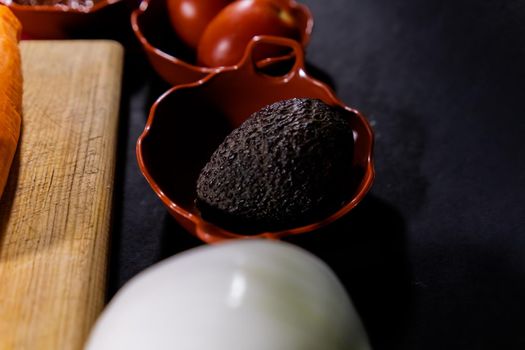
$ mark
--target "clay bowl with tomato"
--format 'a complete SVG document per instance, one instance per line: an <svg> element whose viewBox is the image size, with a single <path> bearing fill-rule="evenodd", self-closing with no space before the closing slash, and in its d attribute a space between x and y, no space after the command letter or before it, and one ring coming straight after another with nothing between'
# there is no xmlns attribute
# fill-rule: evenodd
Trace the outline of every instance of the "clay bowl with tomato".
<svg viewBox="0 0 525 350"><path fill-rule="evenodd" d="M12 10L22 23L24 38L47 39L105 38L114 39L122 41L132 36L127 24L130 14L136 6L135 0L113 0L77 1L78 6L71 6L65 5L66 1L40 0L38 5L29 5L27 1L16 1L0 0L0 5L4 4Z"/></svg>
<svg viewBox="0 0 525 350"><path fill-rule="evenodd" d="M244 54L246 46L252 37L258 35L269 35L287 37L298 41L304 49L309 41L313 26L313 19L308 7L293 0L210 0L206 1L192 0L143 0L138 9L133 12L131 18L132 28L154 69L164 80L173 85L195 82L205 77L209 74L237 64ZM257 58L259 67L269 65L276 61L289 60L293 53L271 44L258 48Z"/></svg>
<svg viewBox="0 0 525 350"><path fill-rule="evenodd" d="M137 141L136 151L140 169L154 191L174 218L187 230L205 242L212 243L227 239L254 238L280 239L285 237L314 231L342 217L353 209L364 197L371 187L374 177L373 156L373 132L367 120L360 112L345 105L327 85L311 77L305 72L304 57L300 43L286 38L259 36L252 39L240 64L211 74L197 82L175 86L162 95L152 106L144 131ZM232 130L240 125L253 113L270 104L293 98L307 98L318 99L331 106L341 109L350 122L354 139L351 164L353 176L345 180L342 189L350 195L339 208L325 216L301 226L255 233L250 233L240 230L234 231L204 218L196 203L196 186L199 173L217 147ZM254 54L255 48L268 43L294 49L294 59L291 67L284 71L280 67L266 66L263 71L255 65Z"/></svg>

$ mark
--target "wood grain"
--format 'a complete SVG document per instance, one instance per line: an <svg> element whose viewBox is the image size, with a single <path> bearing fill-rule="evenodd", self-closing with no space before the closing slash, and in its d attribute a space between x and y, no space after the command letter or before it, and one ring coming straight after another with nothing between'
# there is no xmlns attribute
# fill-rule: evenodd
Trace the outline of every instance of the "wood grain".
<svg viewBox="0 0 525 350"><path fill-rule="evenodd" d="M42 41L21 43L24 79L23 127L21 140L4 195L0 200L0 349L81 349L91 326L104 305L109 232L115 162L116 141L123 53L120 44L108 41Z"/></svg>

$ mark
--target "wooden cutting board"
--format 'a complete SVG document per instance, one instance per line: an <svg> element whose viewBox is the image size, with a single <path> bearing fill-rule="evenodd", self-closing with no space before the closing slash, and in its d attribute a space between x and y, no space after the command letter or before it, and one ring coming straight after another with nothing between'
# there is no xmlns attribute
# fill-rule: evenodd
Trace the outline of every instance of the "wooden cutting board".
<svg viewBox="0 0 525 350"><path fill-rule="evenodd" d="M0 349L81 349L92 325L104 304L110 222L116 150L118 112L120 97L123 51L119 44L108 41L28 41L21 44L24 79L24 108L22 136L4 195L0 200Z"/></svg>

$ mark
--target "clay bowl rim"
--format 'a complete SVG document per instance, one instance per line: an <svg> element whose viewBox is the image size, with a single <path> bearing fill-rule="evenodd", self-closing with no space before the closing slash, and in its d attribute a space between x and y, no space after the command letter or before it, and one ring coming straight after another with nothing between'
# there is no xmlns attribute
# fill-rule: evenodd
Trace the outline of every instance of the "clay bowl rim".
<svg viewBox="0 0 525 350"><path fill-rule="evenodd" d="M142 0L138 7L131 13L131 24L133 32L143 47L148 53L160 56L170 62L170 63L180 65L187 69L200 73L207 74L214 73L223 70L226 66L212 67L201 66L187 62L181 59L171 55L152 45L143 33L139 24L138 18L146 13L149 7L150 2L156 0ZM305 13L307 19L306 26L303 32L301 43L302 47L306 47L310 41L314 23L313 15L307 6L294 0L288 0L289 6L299 9ZM273 58L268 58L258 63L260 67L266 66L275 62L288 59L291 56L287 55L286 56Z"/></svg>
<svg viewBox="0 0 525 350"><path fill-rule="evenodd" d="M199 215L185 209L167 196L151 174L146 166L142 152L142 143L149 136L151 128L154 122L158 106L169 96L179 90L197 88L208 83L222 74L239 69L249 58L251 49L260 39L264 41L265 37L255 37L248 47L240 64L222 69L209 75L198 81L174 86L160 96L151 107L145 127L138 139L136 145L136 154L140 170L153 190L169 210L192 222L195 226L195 232L190 232L206 243L213 243L228 239L252 239L256 238L279 239L286 236L307 233L327 225L341 218L357 206L371 189L375 176L375 172L373 160L374 140L374 133L368 121L361 112L346 105L339 99L330 87L308 75L303 68L303 56L298 55L296 63L289 73L281 77L272 77L266 76L267 79L281 79L284 83L297 74L301 75L311 83L321 88L330 99L330 103L339 107L350 113L354 114L364 128L368 141L366 156L366 166L361 180L354 195L338 210L324 218L308 224L283 230L264 232L252 235L244 235L230 231L204 219ZM292 40L273 37L272 41L293 42ZM295 43L299 47L295 50L300 50L299 44Z"/></svg>
<svg viewBox="0 0 525 350"><path fill-rule="evenodd" d="M16 11L23 12L46 12L65 13L88 14L94 13L99 11L106 7L125 1L126 0L100 0L90 7L81 8L75 9L65 5L22 5L12 2L8 4L1 2L0 3L11 8Z"/></svg>

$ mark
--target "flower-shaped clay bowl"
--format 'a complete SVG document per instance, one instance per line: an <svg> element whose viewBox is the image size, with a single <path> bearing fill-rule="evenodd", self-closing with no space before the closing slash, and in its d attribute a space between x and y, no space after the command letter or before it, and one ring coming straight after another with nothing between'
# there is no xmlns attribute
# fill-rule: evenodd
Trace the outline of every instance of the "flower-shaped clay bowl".
<svg viewBox="0 0 525 350"><path fill-rule="evenodd" d="M203 78L207 75L223 68L223 67L212 68L196 65L195 51L183 44L172 28L168 15L166 0L143 0L138 8L132 13L131 20L133 31L144 49L149 60L154 69L164 80L172 85L184 84L194 82ZM301 32L301 44L305 47L309 41L313 26L313 18L308 8L304 5L298 3L294 0L278 0L286 3L300 24ZM268 60L260 64L267 65L273 62ZM282 60L288 58L283 56L273 60Z"/></svg>
<svg viewBox="0 0 525 350"><path fill-rule="evenodd" d="M118 39L127 34L129 26L129 14L133 7L134 0L88 0L92 4L88 6L50 5L23 5L11 0L0 0L0 4L8 5L22 23L24 35L31 38L44 39L65 39L88 38L107 38Z"/></svg>
<svg viewBox="0 0 525 350"><path fill-rule="evenodd" d="M202 240L209 243L231 238L280 238L287 235L303 233L317 229L343 216L358 204L371 187L374 176L372 157L373 134L368 122L359 112L343 104L328 86L310 77L305 73L302 48L296 41L274 37L255 37L249 45L243 59L239 65L212 74L196 83L175 86L160 97L151 108L147 124L137 143L137 156L140 169L152 188L179 223ZM302 97L319 99L330 105L342 108L350 120L354 135L354 150L352 167L355 175L353 180L348 180L352 195L341 208L324 219L302 226L275 232L264 232L253 235L240 232L233 232L203 219L195 205L197 176L216 148L233 128L238 126L250 115L264 106L278 101L297 97ZM295 53L295 61L291 70L282 76L269 76L258 69L251 55L253 48L260 43L280 45L291 47Z"/></svg>

